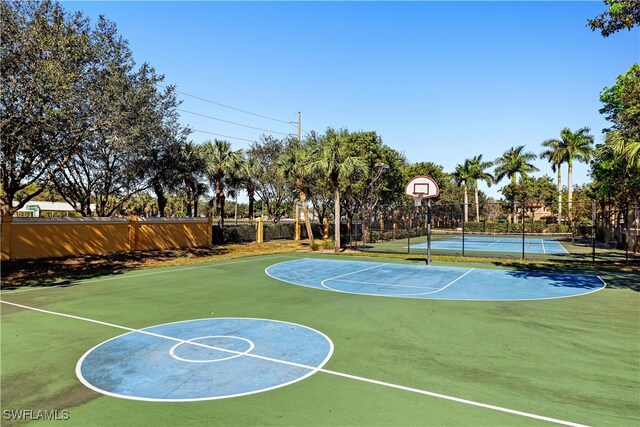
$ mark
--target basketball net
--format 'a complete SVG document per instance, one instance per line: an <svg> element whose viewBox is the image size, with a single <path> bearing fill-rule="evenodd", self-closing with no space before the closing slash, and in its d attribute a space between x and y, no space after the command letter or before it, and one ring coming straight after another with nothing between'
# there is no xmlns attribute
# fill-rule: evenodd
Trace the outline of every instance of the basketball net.
<svg viewBox="0 0 640 427"><path fill-rule="evenodd" d="M413 198L415 207L420 207L422 203L422 200L424 196L424 193L416 193L416 194Z"/></svg>

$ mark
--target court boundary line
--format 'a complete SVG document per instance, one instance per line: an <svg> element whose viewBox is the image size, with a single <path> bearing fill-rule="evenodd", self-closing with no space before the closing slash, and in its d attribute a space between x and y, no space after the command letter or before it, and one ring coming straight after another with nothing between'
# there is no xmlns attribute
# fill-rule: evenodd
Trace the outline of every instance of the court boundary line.
<svg viewBox="0 0 640 427"><path fill-rule="evenodd" d="M321 285L329 290L339 292L358 295L376 296L399 297L411 297L419 295L428 295L440 292L444 290L470 273L475 269L472 268L452 281L441 287L430 291L417 293L397 294L376 294L356 292L344 291L338 290L334 288L329 287L323 284ZM369 282L359 282L353 281L353 283L361 283L366 284Z"/></svg>
<svg viewBox="0 0 640 427"><path fill-rule="evenodd" d="M581 275L590 277L592 276L596 277L603 283L602 287L578 294L572 295L565 295L537 298L489 299L451 298L426 298L414 296L420 294L409 294L401 295L397 294L391 295L348 292L340 291L328 288L324 288L311 285L302 284L276 277L269 273L268 269L274 266L285 263L306 260L311 260L315 258L297 258L292 260L284 261L273 264L265 269L265 274L274 279L281 282L317 290L325 291L325 290L353 295L394 298L419 299L433 301L454 301L477 302L518 302L543 301L579 297L588 295L602 290L606 288L607 284L600 276L594 275ZM418 268L434 268L429 266L393 263L384 263L384 265L400 265L405 267ZM330 259L318 258L324 261L351 262L370 263L370 261L332 260ZM436 268L455 269L460 269L460 267L436 266ZM498 271L508 272L513 270L505 270L479 269L477 270ZM570 275L558 273L554 275Z"/></svg>
<svg viewBox="0 0 640 427"><path fill-rule="evenodd" d="M327 374L391 388L415 393L468 405L496 411L573 427L589 427L586 425L553 418L517 410L456 397L411 387L391 383L321 368L328 362L334 351L333 343L330 338L321 332L303 325L295 324L317 332L326 337L331 346L329 354L323 363L318 368L257 355L245 354L247 356L290 365L310 370L309 374L293 382L297 382L307 378L317 372L322 372ZM178 338L165 336L142 330L68 314L46 310L1 300L0 302L29 310L95 323L128 331L127 333L117 336L95 346L84 354L76 365L76 374L85 356L104 343L130 333L137 332L175 341L187 341ZM187 343L225 352L236 353L240 352L200 344L192 342ZM188 321L179 321L153 326L161 326ZM198 399L199 400L216 400L214 398ZM240 394L236 396L225 396L228 398L244 395ZM291 323L284 321L275 320L276 322ZM80 375L79 380L86 385ZM171 402L163 398L161 402ZM98 391L97 389L88 386L88 388ZM116 397L124 397L119 395L111 394ZM272 319L255 319L273 321ZM101 390L100 394L107 394ZM195 320L207 320L205 319L191 319ZM289 383L275 388L283 387ZM187 400L179 400L180 403ZM141 399L129 399L133 400L143 400Z"/></svg>
<svg viewBox="0 0 640 427"><path fill-rule="evenodd" d="M236 260L231 260L227 262L223 261L216 261L202 265L189 265L172 269L159 271L149 271L144 273L131 275L126 275L128 271L119 275L90 280L79 279L79 283L75 285L62 284L43 287L29 287L25 289L0 290L0 295L9 295L33 291L38 291L50 289L69 288L80 285L91 284L100 282L144 276L198 269L215 267L220 266L255 261L256 257L264 258L283 257L298 259L286 254L272 254L270 255L258 255L246 260L246 257ZM151 267L150 269L156 270L164 267ZM132 270L131 272L140 271L138 270Z"/></svg>

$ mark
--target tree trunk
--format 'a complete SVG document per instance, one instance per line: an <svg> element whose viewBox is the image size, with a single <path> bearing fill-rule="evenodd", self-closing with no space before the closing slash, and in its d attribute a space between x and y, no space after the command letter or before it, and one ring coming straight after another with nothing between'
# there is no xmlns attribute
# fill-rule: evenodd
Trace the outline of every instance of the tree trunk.
<svg viewBox="0 0 640 427"><path fill-rule="evenodd" d="M255 214L254 209L254 201L255 203L254 190L251 188L247 188L248 198L248 215L251 222L253 222Z"/></svg>
<svg viewBox="0 0 640 427"><path fill-rule="evenodd" d="M217 214L218 218L218 224L222 230L223 226L223 208L222 203L223 192L222 183L220 179L216 179L215 190L216 195L215 200L215 210Z"/></svg>
<svg viewBox="0 0 640 427"><path fill-rule="evenodd" d="M338 185L335 185L334 194L334 234L335 252L339 252L341 247L340 238L340 197Z"/></svg>
<svg viewBox="0 0 640 427"><path fill-rule="evenodd" d="M561 172L561 168L559 164L558 166L558 172L557 177L558 185L557 183L558 189L558 221L559 223L562 217L562 193Z"/></svg>
<svg viewBox="0 0 640 427"><path fill-rule="evenodd" d="M302 205L305 222L305 224L310 244L313 244L314 242L310 221L308 209L306 202L306 196L304 192L305 191L300 191L299 194L300 201Z"/></svg>
<svg viewBox="0 0 640 427"><path fill-rule="evenodd" d="M476 222L480 222L479 204L478 187L478 183L476 179L475 188L475 197L476 217Z"/></svg>
<svg viewBox="0 0 640 427"><path fill-rule="evenodd" d="M464 216L465 222L468 222L468 189L466 185L463 187L464 191Z"/></svg>
<svg viewBox="0 0 640 427"><path fill-rule="evenodd" d="M164 217L165 216L165 212L167 201L161 184L157 182L156 181L153 185L153 189L157 199L158 208L158 212L160 217Z"/></svg>
<svg viewBox="0 0 640 427"><path fill-rule="evenodd" d="M573 169L571 160L569 160L568 165L568 214L569 220L571 223L573 214L572 209L572 196L573 192L572 185L572 173Z"/></svg>

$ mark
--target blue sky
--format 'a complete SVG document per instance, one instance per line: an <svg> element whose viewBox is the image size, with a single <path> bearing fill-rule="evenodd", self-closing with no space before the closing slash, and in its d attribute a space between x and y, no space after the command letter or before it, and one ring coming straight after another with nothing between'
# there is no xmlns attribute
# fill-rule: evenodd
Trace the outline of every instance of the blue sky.
<svg viewBox="0 0 640 427"><path fill-rule="evenodd" d="M100 13L116 23L120 32L128 41L138 64L148 60L179 91L280 120L296 122L298 110L302 112L302 129L323 132L328 126L353 130L376 130L388 146L404 153L410 162L432 161L451 171L466 158L479 154L492 161L511 146L521 145L538 154L543 140L558 137L562 128L590 127L598 142L602 141L601 131L608 124L599 113L599 92L640 59L640 32L637 28L605 38L586 27L586 21L606 9L602 1L576 2L122 2L64 2L66 10L81 10L94 21ZM250 115L182 95L182 109L275 132L296 133L296 126ZM236 149L245 149L264 132L181 112L183 123L199 130L241 138L229 140ZM587 165L574 167L574 184L589 182ZM217 137L195 131L191 138L197 142ZM543 173L556 177L544 160L536 163ZM494 196L505 182L484 191Z"/></svg>

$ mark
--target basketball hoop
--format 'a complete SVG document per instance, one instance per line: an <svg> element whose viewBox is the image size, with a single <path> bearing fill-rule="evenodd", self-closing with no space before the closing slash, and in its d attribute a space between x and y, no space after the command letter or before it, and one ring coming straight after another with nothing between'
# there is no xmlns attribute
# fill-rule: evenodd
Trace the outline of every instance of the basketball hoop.
<svg viewBox="0 0 640 427"><path fill-rule="evenodd" d="M418 211L420 216L420 220L419 224L422 223L422 209L417 209L421 207L423 199L427 199L427 252L425 262L426 260L427 265L431 265L431 206L430 199L439 196L439 191L438 184L428 176L420 175L413 178L408 182L405 188L405 196L413 198L416 211ZM408 233L408 247L410 247L410 239L411 233Z"/></svg>

